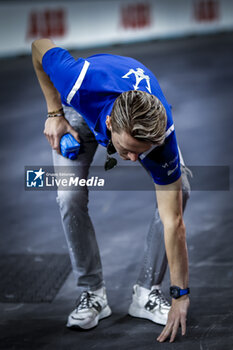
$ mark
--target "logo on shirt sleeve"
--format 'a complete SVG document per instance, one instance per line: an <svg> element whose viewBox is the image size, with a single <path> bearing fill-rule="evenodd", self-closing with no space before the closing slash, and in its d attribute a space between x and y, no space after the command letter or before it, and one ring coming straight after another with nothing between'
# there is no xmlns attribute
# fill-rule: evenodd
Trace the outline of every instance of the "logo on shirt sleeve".
<svg viewBox="0 0 233 350"><path fill-rule="evenodd" d="M178 164L175 166L176 167L170 170L169 169L167 173L169 177L172 173L174 173L177 168L178 168Z"/></svg>
<svg viewBox="0 0 233 350"><path fill-rule="evenodd" d="M144 74L144 70L140 68L137 68L136 71L134 69L130 69L129 72L125 74L122 78L129 78L130 75L134 74L136 79L136 83L133 86L135 91L139 89L139 84L144 80L146 80L146 84L147 84L146 88L151 94L150 78L149 76Z"/></svg>

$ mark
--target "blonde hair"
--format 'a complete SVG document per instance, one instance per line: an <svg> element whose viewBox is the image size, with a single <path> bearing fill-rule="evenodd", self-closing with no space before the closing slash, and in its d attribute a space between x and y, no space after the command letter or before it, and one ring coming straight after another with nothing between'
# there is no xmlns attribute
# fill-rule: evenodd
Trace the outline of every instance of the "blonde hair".
<svg viewBox="0 0 233 350"><path fill-rule="evenodd" d="M141 141L147 141L159 145L163 143L165 139L165 135L167 120L167 116L166 111L160 100L157 97L146 92L131 90L122 93L115 101L113 107L111 115L111 123L113 131L119 133L125 131L133 137Z"/></svg>

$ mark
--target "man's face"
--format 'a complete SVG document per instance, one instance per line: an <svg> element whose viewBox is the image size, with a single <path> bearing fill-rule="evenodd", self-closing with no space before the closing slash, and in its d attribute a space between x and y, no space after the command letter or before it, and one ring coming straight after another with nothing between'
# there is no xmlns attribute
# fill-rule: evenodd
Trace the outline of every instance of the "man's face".
<svg viewBox="0 0 233 350"><path fill-rule="evenodd" d="M152 145L152 143L143 141L140 141L136 139L124 131L119 134L115 132L112 132L112 142L115 148L122 159L126 160L137 161L138 159L139 154L140 154L150 149Z"/></svg>

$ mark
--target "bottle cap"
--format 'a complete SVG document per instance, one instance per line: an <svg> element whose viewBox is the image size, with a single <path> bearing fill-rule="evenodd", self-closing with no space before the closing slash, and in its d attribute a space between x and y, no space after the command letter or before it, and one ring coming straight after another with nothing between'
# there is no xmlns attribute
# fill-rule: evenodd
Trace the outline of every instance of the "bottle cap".
<svg viewBox="0 0 233 350"><path fill-rule="evenodd" d="M77 158L77 154L75 152L71 152L68 154L68 158L72 160L75 160Z"/></svg>

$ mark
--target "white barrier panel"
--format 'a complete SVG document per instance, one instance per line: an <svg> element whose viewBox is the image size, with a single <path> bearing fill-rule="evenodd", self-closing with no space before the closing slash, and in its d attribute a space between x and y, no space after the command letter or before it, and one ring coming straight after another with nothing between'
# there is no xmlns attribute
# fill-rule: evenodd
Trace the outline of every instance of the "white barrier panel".
<svg viewBox="0 0 233 350"><path fill-rule="evenodd" d="M56 44L69 48L80 48L134 41L181 36L231 30L233 29L233 0L149 0L113 0L91 1L85 0L74 2L44 2L40 4L26 3L0 3L0 56L11 55L30 52L31 42L37 38L49 37L55 40Z"/></svg>

